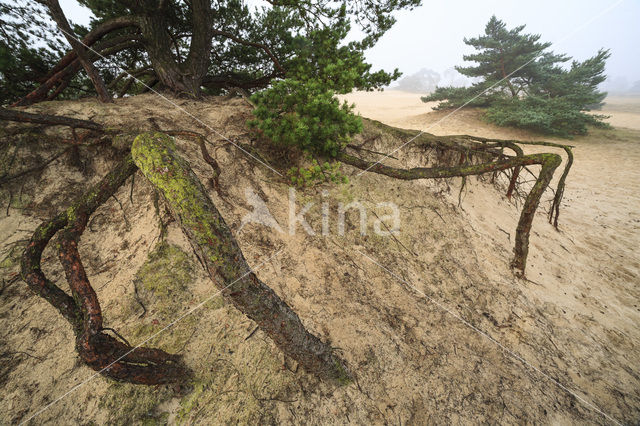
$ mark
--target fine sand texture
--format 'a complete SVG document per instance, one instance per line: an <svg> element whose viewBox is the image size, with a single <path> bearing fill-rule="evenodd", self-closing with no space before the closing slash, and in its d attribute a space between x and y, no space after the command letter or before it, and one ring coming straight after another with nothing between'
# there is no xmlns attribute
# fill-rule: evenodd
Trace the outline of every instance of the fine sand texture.
<svg viewBox="0 0 640 426"><path fill-rule="evenodd" d="M461 193L461 179L404 182L342 166L349 183L321 185L296 191L297 210L312 202L305 219L316 233L310 236L299 226L289 235L289 183L227 143L219 134L241 143L252 143L244 124L252 112L242 99L209 98L204 101L172 100L220 133L209 132L209 151L221 165L220 193L213 187L210 169L192 140L176 139L180 152L187 158L233 232L254 272L296 311L307 328L337 349L357 378L347 386L333 387L298 369L251 321L218 295L181 231L160 202L156 209L153 188L139 172L93 215L78 247L89 277L99 297L107 326L115 329L133 345L142 344L181 354L195 376L184 388L133 386L97 376L76 359L72 329L47 302L32 294L23 282L15 280L20 252L38 224L69 205L71 200L112 168L117 154L108 144L81 150L80 162L61 157L45 169L0 188L0 275L3 279L0 300L0 423L69 424L490 424L636 424L640 419L640 172L640 131L631 129L595 130L588 136L560 142L574 144L575 164L567 182L558 231L547 223L545 212L552 194L547 192L533 226L526 281L515 277L509 266L521 201L504 197L504 183L492 184L488 178L468 178ZM389 91L348 95L362 115L395 126L441 134L464 134L530 140L543 137L482 122L479 111L433 112L414 94ZM93 100L45 102L28 110L89 119L114 127L138 131L158 128L208 131L183 113L150 93L102 105ZM388 164L406 167L425 165L426 153L368 122L353 142L376 152L394 153ZM68 292L53 241L43 255L43 272ZM376 235L372 229L391 212L383 203L394 203L400 210L400 227L394 237ZM344 232L337 230L338 205L359 202L366 208L367 235L361 235L358 210L347 211ZM264 202L281 230L243 220L256 208L256 196ZM154 338L156 333L206 300L203 306ZM45 159L61 147L38 142ZM24 146L16 154L27 164L34 147ZM328 211L329 235L321 230ZM614 102L604 112L616 115ZM159 224L169 227L164 239ZM626 127L639 127L637 118Z"/></svg>

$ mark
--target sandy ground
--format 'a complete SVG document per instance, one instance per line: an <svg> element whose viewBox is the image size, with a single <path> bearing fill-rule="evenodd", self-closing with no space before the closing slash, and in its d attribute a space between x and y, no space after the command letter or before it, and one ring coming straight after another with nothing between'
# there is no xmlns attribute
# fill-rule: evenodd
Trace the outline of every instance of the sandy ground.
<svg viewBox="0 0 640 426"><path fill-rule="evenodd" d="M422 114L430 113L437 102L422 103L419 94L395 90L386 90L382 92L355 92L341 98L357 106L357 110L362 116L374 119L399 127L420 129L436 134L476 134L471 131L481 131L484 135L491 134L496 137L514 134L512 130L490 126L480 126L472 120L465 120L469 115L468 109L464 109L449 116L449 112L430 115L426 117ZM610 116L606 121L615 127L640 130L640 96L613 96L606 98L604 108L594 113ZM524 134L517 131L515 134Z"/></svg>
<svg viewBox="0 0 640 426"><path fill-rule="evenodd" d="M295 368L247 318L218 298L149 344L182 354L195 373L192 387L181 393L162 387L151 388L111 383L76 362L71 329L46 302L31 294L20 281L3 288L0 309L2 368L0 372L0 423L22 422L46 407L31 423L62 424L114 424L307 423L311 424L592 423L636 423L640 418L640 258L638 254L640 218L640 131L617 129L574 139L576 163L568 181L559 232L546 223L543 211L534 222L527 281L515 278L508 267L519 209L486 181L469 179L458 208L458 181L401 182L344 167L351 183L312 188L297 193L300 203L315 202L306 218L317 235L280 233L253 223L238 229L251 207L247 202L246 189L259 193L278 222L286 230L288 213L287 183L212 135L217 147L211 150L222 166L221 185L228 194L223 201L210 186L210 195L235 233L248 260L258 275L295 309L309 329L332 342L353 369L358 380L346 387L332 388ZM150 185L138 173L129 199L131 181L97 212L79 247L93 285L98 292L108 324L136 344L215 292L174 222L166 241L183 254L158 265L152 261L160 236ZM41 174L3 191L3 208L9 200L6 190L13 190L11 207L0 218L1 258L76 193L108 170L110 161L86 161L93 175L58 160ZM416 95L390 92L349 95L363 115L396 126L444 134L473 134L506 138L536 139L540 136L489 126L478 119L478 111L466 110L445 119L442 112L431 113ZM33 109L92 119L111 125L139 129L149 127L148 117L166 129L199 127L151 95L101 105L91 101L40 104ZM358 233L359 215L349 212L345 234L321 235L321 204L328 200L333 215L339 202L359 201L382 217L386 212L377 203L393 201L401 208L401 227L396 239ZM206 103L178 101L182 107L233 139L248 142L242 123L250 114L243 101L212 99ZM147 281L141 270L185 271L178 291L145 295L146 314L142 315L133 287ZM203 182L208 182L209 168L190 141L177 141ZM64 277L51 246L44 255L44 272L64 289ZM422 165L426 159L409 145L393 155L395 165ZM375 141L375 150L389 153L404 142L388 135ZM16 273L17 265L5 261L2 272L5 279ZM372 135L369 127L359 141ZM376 218L368 215L369 230ZM280 248L283 254L270 258Z"/></svg>

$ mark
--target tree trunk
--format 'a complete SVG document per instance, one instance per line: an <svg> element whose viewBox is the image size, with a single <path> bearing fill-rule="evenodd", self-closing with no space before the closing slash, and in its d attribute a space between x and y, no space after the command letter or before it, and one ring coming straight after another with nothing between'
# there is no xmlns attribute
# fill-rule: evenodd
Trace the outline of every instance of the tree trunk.
<svg viewBox="0 0 640 426"><path fill-rule="evenodd" d="M150 60L158 78L165 87L176 93L193 97L201 96L201 88L210 63L212 13L210 0L192 0L190 5L192 26L192 32L191 43L188 55L184 63L180 64L172 54L172 40L168 31L167 18L167 2L158 3L138 0L138 9L141 13L140 26L143 36L143 41Z"/></svg>
<svg viewBox="0 0 640 426"><path fill-rule="evenodd" d="M502 76L502 77L505 81L511 93L513 98L517 97L517 93L511 83L506 72L504 60L504 53L502 49L500 49L501 56L500 59L500 69Z"/></svg>
<svg viewBox="0 0 640 426"><path fill-rule="evenodd" d="M276 344L284 353L297 361L307 371L323 379L345 383L350 380L350 375L343 361L334 355L331 346L306 330L297 314L252 272L229 228L186 161L178 155L172 138L161 133L139 135L135 140L132 149L133 158L142 172L162 195L204 264L212 280L221 290L222 294L241 311L255 322Z"/></svg>
<svg viewBox="0 0 640 426"><path fill-rule="evenodd" d="M99 98L102 102L111 102L113 101L107 90L103 80L93 63L89 60L86 48L74 35L73 31L68 22L59 4L58 0L47 0L47 4L51 15L53 19L57 24L59 28L76 53L77 57L90 78L98 94Z"/></svg>

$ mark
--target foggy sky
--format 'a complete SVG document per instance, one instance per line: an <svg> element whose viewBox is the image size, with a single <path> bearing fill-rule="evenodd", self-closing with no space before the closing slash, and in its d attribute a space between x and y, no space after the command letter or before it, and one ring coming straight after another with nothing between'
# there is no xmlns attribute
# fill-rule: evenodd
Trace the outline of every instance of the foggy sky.
<svg viewBox="0 0 640 426"><path fill-rule="evenodd" d="M410 12L396 12L397 23L367 54L367 58L375 69L383 68L389 71L398 68L407 76L425 67L440 72L462 63L462 55L471 51L463 42L463 38L479 35L492 14L506 22L508 29L526 23L525 32L541 34L542 40L552 42L554 51L567 54L579 60L583 60L595 54L599 48L610 48L612 54L607 63L607 75L631 83L640 80L640 0L552 0L523 1L505 0L449 0L445 1L424 0L422 6ZM77 23L87 24L89 20L86 11L81 8L75 0L60 0L61 4L69 19ZM260 0L248 0L249 5L267 4ZM606 9L611 7L609 11L598 17Z"/></svg>

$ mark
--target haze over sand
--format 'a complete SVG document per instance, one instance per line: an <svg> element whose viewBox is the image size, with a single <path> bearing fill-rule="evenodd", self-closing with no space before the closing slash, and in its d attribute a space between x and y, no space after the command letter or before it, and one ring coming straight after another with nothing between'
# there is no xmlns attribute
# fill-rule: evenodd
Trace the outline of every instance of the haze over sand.
<svg viewBox="0 0 640 426"><path fill-rule="evenodd" d="M448 111L427 116L423 115L430 112L439 102L431 102L425 103L420 100L420 94L390 89L381 92L354 92L341 98L355 104L357 110L362 116L381 121L392 126L420 129L436 134L475 134L469 130L481 129L485 133L481 136L513 134L513 130L494 126L479 126L480 123L474 123L463 118L469 117L469 107L457 112L435 127L429 127L452 111ZM620 127L640 130L640 96L610 96L605 99L605 105L601 111L594 111L594 113L611 116L606 121L615 127Z"/></svg>

